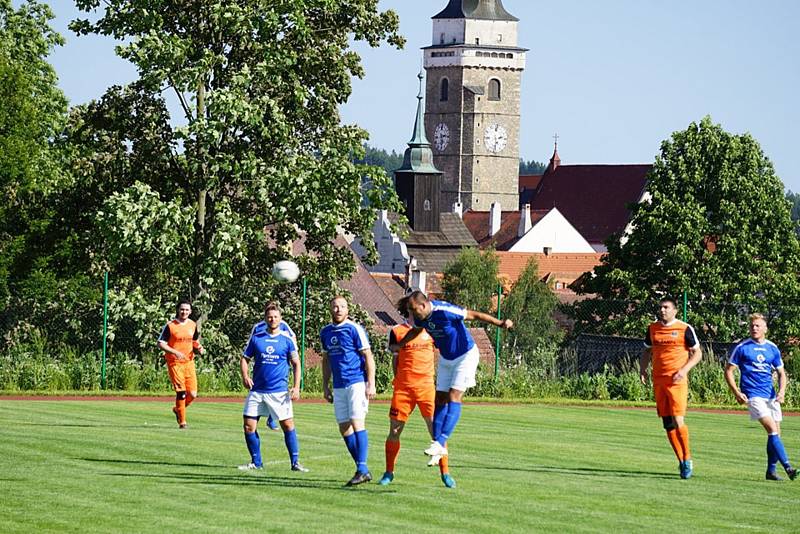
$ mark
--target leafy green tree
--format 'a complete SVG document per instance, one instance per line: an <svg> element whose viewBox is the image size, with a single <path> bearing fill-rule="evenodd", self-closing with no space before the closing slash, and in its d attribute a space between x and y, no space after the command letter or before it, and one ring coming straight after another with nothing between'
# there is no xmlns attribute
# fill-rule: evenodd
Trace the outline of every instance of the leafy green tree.
<svg viewBox="0 0 800 534"><path fill-rule="evenodd" d="M386 173L389 177L393 176L394 171L402 166L403 158L403 153L398 154L394 149L391 153L385 150L373 147L365 143L364 147L365 155L358 163L361 163L376 166L383 168Z"/></svg>
<svg viewBox="0 0 800 534"><path fill-rule="evenodd" d="M511 319L514 323L514 328L505 334L503 356L507 364L516 363L536 364L532 356L539 351L547 351L554 352L555 348L562 340L563 334L554 320L554 315L558 306L558 300L549 288L539 278L537 259L533 257L529 261L507 297L501 303L502 317Z"/></svg>
<svg viewBox="0 0 800 534"><path fill-rule="evenodd" d="M704 338L730 342L746 334L744 314L754 311L764 312L771 319L772 335L779 339L800 335L797 303L800 296L800 246L782 184L758 143L749 134L731 135L707 117L663 142L647 183L648 199L632 207L632 231L623 239L615 235L607 241L608 252L593 276L584 280L579 291L598 296L577 305L574 315L579 319L578 328L591 328L615 334L641 335L647 322L652 320L656 299L665 295L679 296L685 289L689 296L689 320Z"/></svg>
<svg viewBox="0 0 800 534"><path fill-rule="evenodd" d="M794 222L800 221L800 193L793 193L790 189L786 194L786 199L790 202L791 206L791 217Z"/></svg>
<svg viewBox="0 0 800 534"><path fill-rule="evenodd" d="M499 259L492 249L483 252L476 248L463 248L455 260L444 268L442 286L445 300L466 308L483 312L490 313L495 305L493 300L497 293Z"/></svg>
<svg viewBox="0 0 800 534"><path fill-rule="evenodd" d="M133 317L144 344L180 294L194 298L203 320L212 316L245 323L260 315L264 299L280 293L268 273L275 260L288 254L285 245L302 237L305 253L297 260L312 286L333 291L333 281L348 277L355 267L351 252L334 241L342 231L359 237L371 255L376 255L370 231L377 209L400 210L391 182L381 168L353 162L363 158L367 133L358 127L341 125L338 108L351 94L351 77L364 75L359 56L350 48L353 40L402 46L395 12L377 12L377 0L305 1L230 0L166 2L155 0L75 0L79 10L96 13L91 20L75 20L70 27L80 34L98 33L125 41L117 53L137 66L140 78L126 87L111 87L100 100L74 110L69 127L73 177L85 200L75 218L93 272L112 270L117 297L110 310L118 324ZM225 346L232 333L214 330L222 321L203 332ZM178 98L181 114L173 117L165 100L167 92ZM362 189L364 176L374 187Z"/></svg>
<svg viewBox="0 0 800 534"><path fill-rule="evenodd" d="M547 165L543 163L534 160L526 161L520 157L519 175L532 175L543 174L547 167Z"/></svg>

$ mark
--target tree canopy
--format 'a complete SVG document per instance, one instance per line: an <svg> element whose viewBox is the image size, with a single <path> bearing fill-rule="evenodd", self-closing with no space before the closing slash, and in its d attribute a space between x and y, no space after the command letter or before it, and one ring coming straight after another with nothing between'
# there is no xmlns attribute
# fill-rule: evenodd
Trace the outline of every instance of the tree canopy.
<svg viewBox="0 0 800 534"><path fill-rule="evenodd" d="M685 290L689 298L689 319L702 337L730 342L747 334L743 315L752 311L764 312L773 322L773 334L784 337L797 334L800 260L800 248L782 183L756 140L749 134L731 134L707 117L664 141L648 179L646 200L632 207L631 232L624 236L614 236L607 241L608 252L592 278L585 279L579 291L599 297L579 303L575 312L585 327L640 336L655 310L655 300L665 295L680 296ZM610 302L621 302L616 308L612 310Z"/></svg>

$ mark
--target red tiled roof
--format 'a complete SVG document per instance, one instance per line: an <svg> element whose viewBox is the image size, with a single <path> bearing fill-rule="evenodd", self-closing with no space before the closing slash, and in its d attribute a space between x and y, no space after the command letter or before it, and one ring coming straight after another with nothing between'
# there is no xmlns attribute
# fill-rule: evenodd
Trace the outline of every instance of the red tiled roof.
<svg viewBox="0 0 800 534"><path fill-rule="evenodd" d="M567 284L571 283L583 274L591 271L600 264L603 253L552 253L548 254L540 253L519 253L498 251L497 255L500 261L499 272L510 279L512 283L516 282L532 257L537 260L540 280L549 276Z"/></svg>
<svg viewBox="0 0 800 534"><path fill-rule="evenodd" d="M519 175L519 193L527 189L536 189L539 185L543 176L544 175L540 174L536 175Z"/></svg>
<svg viewBox="0 0 800 534"><path fill-rule="evenodd" d="M629 221L630 215L627 205L639 201L644 191L647 175L652 166L648 164L634 164L632 165L560 165L553 171L546 171L532 200L531 210L549 210L556 207L589 243L596 244L602 243L612 234L622 232Z"/></svg>
<svg viewBox="0 0 800 534"><path fill-rule="evenodd" d="M478 212L469 210L463 214L463 220L465 225L479 245L480 249L486 249L492 246L498 251L510 249L519 239L518 230L521 215L520 211L502 211L501 216L501 225L499 231L493 236L489 236L490 212ZM533 226L547 214L550 210L531 210L531 220Z"/></svg>

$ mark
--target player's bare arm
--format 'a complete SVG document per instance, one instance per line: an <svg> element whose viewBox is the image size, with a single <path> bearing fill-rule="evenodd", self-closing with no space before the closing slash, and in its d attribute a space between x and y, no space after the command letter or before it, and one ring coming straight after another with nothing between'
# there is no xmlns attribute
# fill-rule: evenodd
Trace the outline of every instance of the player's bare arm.
<svg viewBox="0 0 800 534"><path fill-rule="evenodd" d="M165 352L173 354L177 359L182 360L186 359L185 355L179 351L169 346L167 342L160 340L158 342L158 347Z"/></svg>
<svg viewBox="0 0 800 534"><path fill-rule="evenodd" d="M678 383L685 379L688 375L689 371L701 361L702 357L702 348L698 345L689 349L689 357L686 364L673 375L673 383Z"/></svg>
<svg viewBox="0 0 800 534"><path fill-rule="evenodd" d="M650 364L652 356L652 352L651 348L646 348L642 353L639 360L640 374L640 379L643 384L647 384L647 374L648 368Z"/></svg>
<svg viewBox="0 0 800 534"><path fill-rule="evenodd" d="M777 402L783 404L785 397L785 392L787 384L787 376L784 367L781 367L776 370L778 375L778 383L779 387L777 392L776 397Z"/></svg>
<svg viewBox="0 0 800 534"><path fill-rule="evenodd" d="M291 400L295 401L300 399L300 390L301 368L299 356L296 352L292 352L290 363L292 368L293 384L289 391Z"/></svg>
<svg viewBox="0 0 800 534"><path fill-rule="evenodd" d="M322 372L323 392L323 396L329 403L333 403L333 396L332 392L330 388L331 372L330 364L327 352L322 352L321 358Z"/></svg>
<svg viewBox="0 0 800 534"><path fill-rule="evenodd" d="M420 327L414 327L406 333L406 335L396 344L390 345L390 350L394 352L398 351L407 344L417 337L424 329Z"/></svg>
<svg viewBox="0 0 800 534"><path fill-rule="evenodd" d="M488 314L473 310L467 310L465 320L471 321L472 320L479 320L479 321L506 329L513 329L513 321L509 319L500 320Z"/></svg>
<svg viewBox="0 0 800 534"><path fill-rule="evenodd" d="M242 382L245 388L249 390L253 387L253 383L252 379L249 374L249 363L246 357L240 357L240 367Z"/></svg>
<svg viewBox="0 0 800 534"><path fill-rule="evenodd" d="M737 367L735 364L727 363L725 369L724 373L726 382L729 388L733 394L739 404L746 404L749 398L742 392L740 390L736 384L734 373L734 371Z"/></svg>
<svg viewBox="0 0 800 534"><path fill-rule="evenodd" d="M366 395L368 399L374 399L376 394L375 373L375 363L373 354L371 349L363 349L361 352L364 357L367 374Z"/></svg>

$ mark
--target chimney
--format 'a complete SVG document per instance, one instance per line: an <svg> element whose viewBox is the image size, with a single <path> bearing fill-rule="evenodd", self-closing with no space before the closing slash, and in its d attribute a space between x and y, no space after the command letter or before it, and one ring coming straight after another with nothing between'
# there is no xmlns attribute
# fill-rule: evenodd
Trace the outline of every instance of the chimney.
<svg viewBox="0 0 800 534"><path fill-rule="evenodd" d="M545 256L549 256L549 255L552 251L552 247L545 246L544 248L543 246L543 252Z"/></svg>
<svg viewBox="0 0 800 534"><path fill-rule="evenodd" d="M459 218L464 218L462 217L463 213L463 205L460 201L454 203L452 208L452 212L457 215L458 215Z"/></svg>
<svg viewBox="0 0 800 534"><path fill-rule="evenodd" d="M520 220L518 228L518 237L522 237L526 234L531 230L532 226L530 211L530 204L525 204L521 210L520 215Z"/></svg>
<svg viewBox="0 0 800 534"><path fill-rule="evenodd" d="M501 224L501 206L499 202L495 202L491 204L489 215L490 215L489 234L490 237L495 235L499 231Z"/></svg>

